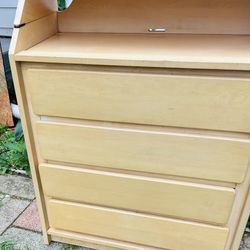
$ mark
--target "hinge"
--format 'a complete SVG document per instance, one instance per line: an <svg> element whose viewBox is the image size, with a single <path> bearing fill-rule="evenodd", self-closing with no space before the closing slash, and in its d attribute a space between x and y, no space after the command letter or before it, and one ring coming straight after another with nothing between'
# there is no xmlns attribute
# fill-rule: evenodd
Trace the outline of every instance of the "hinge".
<svg viewBox="0 0 250 250"><path fill-rule="evenodd" d="M18 25L14 24L14 28L20 28L26 25L26 23L23 23Z"/></svg>

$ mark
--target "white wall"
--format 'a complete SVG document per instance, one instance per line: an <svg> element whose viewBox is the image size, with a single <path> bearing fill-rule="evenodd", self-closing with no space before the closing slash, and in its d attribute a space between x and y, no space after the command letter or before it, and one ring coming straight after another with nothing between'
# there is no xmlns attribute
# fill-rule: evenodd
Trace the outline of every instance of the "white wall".
<svg viewBox="0 0 250 250"><path fill-rule="evenodd" d="M17 4L18 0L0 0L0 36L11 36L12 34L16 9Z"/></svg>

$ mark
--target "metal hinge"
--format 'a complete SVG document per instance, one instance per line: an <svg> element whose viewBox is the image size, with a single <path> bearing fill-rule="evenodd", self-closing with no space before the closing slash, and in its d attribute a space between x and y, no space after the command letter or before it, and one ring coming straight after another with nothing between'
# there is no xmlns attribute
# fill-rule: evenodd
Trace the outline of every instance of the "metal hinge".
<svg viewBox="0 0 250 250"><path fill-rule="evenodd" d="M24 24L20 24L18 25L14 24L14 28L20 28L26 25L26 23L22 23Z"/></svg>

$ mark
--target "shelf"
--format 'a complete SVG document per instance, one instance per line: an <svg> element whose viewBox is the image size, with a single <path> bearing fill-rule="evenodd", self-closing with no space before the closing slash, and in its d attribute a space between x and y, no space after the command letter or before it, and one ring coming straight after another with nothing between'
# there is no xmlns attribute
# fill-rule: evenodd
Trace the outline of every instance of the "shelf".
<svg viewBox="0 0 250 250"><path fill-rule="evenodd" d="M47 62L56 63L90 64L95 65L141 66L146 67L160 67L206 69L235 70L250 70L250 35L201 35L179 34L119 34L97 33L59 33L27 50L19 52L15 57L17 61Z"/></svg>

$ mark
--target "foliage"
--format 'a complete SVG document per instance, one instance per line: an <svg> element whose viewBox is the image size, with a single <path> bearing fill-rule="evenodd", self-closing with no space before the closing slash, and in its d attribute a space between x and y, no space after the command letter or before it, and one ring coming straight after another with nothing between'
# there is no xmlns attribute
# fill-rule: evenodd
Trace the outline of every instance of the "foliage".
<svg viewBox="0 0 250 250"><path fill-rule="evenodd" d="M16 249L13 243L12 242L8 242L7 241L0 243L0 250L16 250Z"/></svg>
<svg viewBox="0 0 250 250"><path fill-rule="evenodd" d="M23 170L27 172L28 173L30 173L30 171L28 159L27 152L24 139L21 123L19 122L16 127L15 131L13 131L4 126L0 126L0 174L10 173L14 170Z"/></svg>
<svg viewBox="0 0 250 250"><path fill-rule="evenodd" d="M74 250L79 249L75 246L73 246L67 245L69 246L65 246L60 249L61 250ZM1 250L1 249L0 248L0 250Z"/></svg>
<svg viewBox="0 0 250 250"><path fill-rule="evenodd" d="M0 250L31 250L31 249L27 247L23 248L20 248L16 247L16 246L13 242L9 241L5 241L1 243L0 244ZM61 248L59 249L62 250L74 250L78 249L77 247L68 245L66 245Z"/></svg>
<svg viewBox="0 0 250 250"><path fill-rule="evenodd" d="M8 242L6 241L1 243L0 244L0 250L15 250L14 244L12 242Z"/></svg>
<svg viewBox="0 0 250 250"><path fill-rule="evenodd" d="M58 0L58 7L59 11L63 11L66 7L66 1L64 0Z"/></svg>
<svg viewBox="0 0 250 250"><path fill-rule="evenodd" d="M22 249L21 249L17 247L16 247L14 243L9 241L5 241L1 243L0 244L0 250L32 250L30 249L27 247L26 247Z"/></svg>

